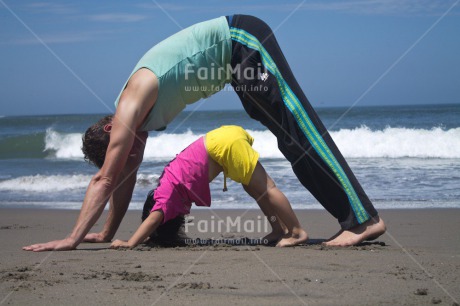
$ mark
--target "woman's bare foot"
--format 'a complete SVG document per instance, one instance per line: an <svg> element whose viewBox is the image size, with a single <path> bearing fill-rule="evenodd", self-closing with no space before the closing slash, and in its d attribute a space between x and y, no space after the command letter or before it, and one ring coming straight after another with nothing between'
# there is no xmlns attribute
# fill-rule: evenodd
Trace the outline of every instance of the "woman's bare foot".
<svg viewBox="0 0 460 306"><path fill-rule="evenodd" d="M275 245L278 247L286 247L298 245L308 240L308 236L307 232L302 229L299 230L295 232L297 233L288 234L284 235L279 242Z"/></svg>
<svg viewBox="0 0 460 306"><path fill-rule="evenodd" d="M331 246L350 246L358 244L366 240L371 239L376 239L386 231L386 227L382 219L377 216L372 218L366 222L351 229L347 230L342 230L327 242L324 242L324 245Z"/></svg>

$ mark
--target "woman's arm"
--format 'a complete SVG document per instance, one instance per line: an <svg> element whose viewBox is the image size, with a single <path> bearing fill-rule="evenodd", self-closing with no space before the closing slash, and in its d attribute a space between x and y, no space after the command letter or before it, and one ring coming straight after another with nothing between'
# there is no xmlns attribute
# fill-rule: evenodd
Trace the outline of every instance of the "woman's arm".
<svg viewBox="0 0 460 306"><path fill-rule="evenodd" d="M117 249L118 248L133 248L144 241L151 234L158 228L158 226L162 224L164 216L163 212L161 210L157 210L150 213L149 217L145 219L138 229L128 241L116 240L111 244L111 248Z"/></svg>
<svg viewBox="0 0 460 306"><path fill-rule="evenodd" d="M144 132L142 133L138 133L126 164L125 167L120 176L117 184L118 186L113 193L110 199L110 205L108 215L102 231L98 233L93 233L86 235L84 242L91 242L95 243L106 242L110 242L114 236L127 210L132 197L133 192L137 178L137 172L143 158L143 155L148 134Z"/></svg>
<svg viewBox="0 0 460 306"><path fill-rule="evenodd" d="M135 135L135 124L133 118L130 121L128 112L123 112L118 116L118 111L114 118L110 137L110 141L103 167L98 172L91 180L87 189L80 213L75 225L70 235L64 239L27 246L22 249L29 251L74 250L82 241L91 228L96 222L102 213L106 204L112 193L116 189L119 176L126 163L128 156L133 144Z"/></svg>
<svg viewBox="0 0 460 306"><path fill-rule="evenodd" d="M136 136L136 132L153 106L156 100L158 91L158 81L155 75L150 71L146 69L141 69L133 75L123 93L114 118L110 138L110 142L106 154L104 165L100 170L92 179L88 187L79 216L71 234L67 238L46 243L30 245L23 248L24 250L33 251L66 250L75 249L83 240L86 235L101 215L108 200L114 191L120 186L117 186L119 177L125 166Z"/></svg>

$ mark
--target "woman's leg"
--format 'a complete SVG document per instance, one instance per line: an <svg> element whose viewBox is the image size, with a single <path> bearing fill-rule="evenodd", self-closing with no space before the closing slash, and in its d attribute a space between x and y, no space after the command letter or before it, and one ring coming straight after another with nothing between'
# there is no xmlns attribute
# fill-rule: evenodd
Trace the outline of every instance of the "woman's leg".
<svg viewBox="0 0 460 306"><path fill-rule="evenodd" d="M234 15L230 27L230 32L233 40L232 61L233 74L232 85L239 96L245 109L251 117L259 121L274 133L278 140L279 149L291 163L294 171L299 180L326 209L337 219L345 231L376 220L377 212L330 136L298 84L271 30L263 21L251 16ZM248 69L253 69L254 73L248 73Z"/></svg>

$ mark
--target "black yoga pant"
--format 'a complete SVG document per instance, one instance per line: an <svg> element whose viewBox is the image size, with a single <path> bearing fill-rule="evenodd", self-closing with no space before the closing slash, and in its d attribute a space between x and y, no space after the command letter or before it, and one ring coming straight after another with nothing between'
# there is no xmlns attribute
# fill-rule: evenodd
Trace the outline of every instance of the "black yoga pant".
<svg viewBox="0 0 460 306"><path fill-rule="evenodd" d="M377 216L377 212L366 194L298 84L269 26L259 19L251 16L234 15L228 17L232 42L232 84L249 116L259 121L269 129L277 138L279 149L291 164L294 172L300 181L324 207L329 212L337 219L343 229L349 229L365 222L371 218Z"/></svg>

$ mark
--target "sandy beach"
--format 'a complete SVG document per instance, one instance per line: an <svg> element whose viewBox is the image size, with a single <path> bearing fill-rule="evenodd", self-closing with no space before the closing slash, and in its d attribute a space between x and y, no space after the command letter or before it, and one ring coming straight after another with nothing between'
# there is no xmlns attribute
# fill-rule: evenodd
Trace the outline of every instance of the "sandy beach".
<svg viewBox="0 0 460 306"><path fill-rule="evenodd" d="M52 210L0 209L0 236L2 244L0 260L0 305L215 305L432 305L457 305L460 300L460 209L402 210L383 210L379 213L387 223L389 232L374 242L347 248L327 248L318 244L338 231L338 224L325 211L307 210L297 211L300 220L311 238L309 244L285 249L255 245L239 245L240 237L259 238L262 234L256 226L263 225L260 211L216 210L192 210L193 219L188 224L188 235L193 238L228 239L227 244L195 245L167 248L140 246L133 250L109 250L107 244L81 244L76 251L33 253L20 250L23 245L62 238L70 232L79 211ZM115 238L127 239L140 223L140 211L129 211ZM217 219L231 217L233 223L243 214L241 231L219 232ZM101 228L101 220L95 227Z"/></svg>

